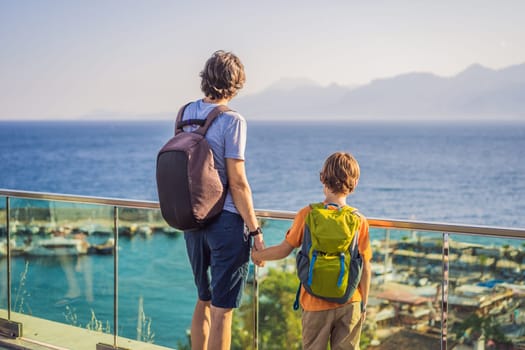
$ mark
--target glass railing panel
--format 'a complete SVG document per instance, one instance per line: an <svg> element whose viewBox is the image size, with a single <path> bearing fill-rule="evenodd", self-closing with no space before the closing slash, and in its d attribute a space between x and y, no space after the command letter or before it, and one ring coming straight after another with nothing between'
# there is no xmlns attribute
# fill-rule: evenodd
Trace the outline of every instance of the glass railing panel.
<svg viewBox="0 0 525 350"><path fill-rule="evenodd" d="M448 305L449 311L449 338L457 342L478 348L488 348L492 345L499 348L518 341L525 342L525 239L497 238L486 236L475 236L456 234L450 236L450 277Z"/></svg>
<svg viewBox="0 0 525 350"><path fill-rule="evenodd" d="M111 206L18 198L10 198L10 228L14 243L11 262L12 268L11 300L12 320L23 323L26 315L57 322L85 329L111 333L113 329L113 264L112 253L113 227L112 210ZM36 333L25 333L27 337L61 346L61 338L49 339L44 329ZM82 341L93 341L93 348L97 345L93 338L87 338ZM103 243L109 243L109 250L103 250Z"/></svg>
<svg viewBox="0 0 525 350"><path fill-rule="evenodd" d="M298 286L294 267L290 266L286 274L275 273L276 278L269 278L268 273L273 274L278 265L286 266L281 262L267 263L265 268L256 268L250 261L248 278L240 307L234 311L232 330L232 350L254 349L254 299L260 303L255 307L258 311L258 329L259 349L279 348L278 340L284 337L275 335L284 329L288 329L287 344L300 344L300 313L292 310L293 299ZM178 239L176 234L171 245L165 239L159 242L165 251L160 253L159 267L171 271L164 287L165 298L158 300L152 305L152 322L155 333L155 344L179 348L189 348L189 331L196 295L191 269L187 260L187 256L183 235ZM267 245L279 244L292 221L263 218L259 220L264 231L265 241ZM155 317L159 320L169 320L166 325L156 326ZM294 264L292 255L286 264ZM153 282L156 286L160 283L157 278ZM173 313L173 307L177 307L177 312ZM153 235L152 240L157 239L157 235ZM144 297L144 306L147 301ZM120 292L121 297L125 293ZM284 317L288 314L292 317ZM136 294L134 298L140 297Z"/></svg>
<svg viewBox="0 0 525 350"><path fill-rule="evenodd" d="M371 290L367 311L368 316L362 332L361 345L363 350L372 344L379 344L397 333L404 334L410 332L417 332L436 347L440 347L441 317L442 247L443 237L441 233L403 230L378 229L370 228L370 236L373 252ZM266 266L259 270L259 345L265 349L300 348L301 340L301 312L292 310L299 282L296 276L295 251L288 258L281 261L267 262ZM291 221L267 219L268 227L265 231L265 239L268 245L280 243L291 224Z"/></svg>
<svg viewBox="0 0 525 350"><path fill-rule="evenodd" d="M7 277L8 277L7 270L7 229L6 202L6 197L0 195L0 317L7 318L7 304L8 306L7 298L8 286Z"/></svg>
<svg viewBox="0 0 525 350"><path fill-rule="evenodd" d="M295 260L295 251L288 257L279 261L267 261L265 267L257 269L258 288L259 292L258 299L259 303L258 308L258 341L259 349L301 349L301 312L293 309L294 303L299 281L296 275ZM292 220L284 220L265 218L260 221L264 232L265 245L270 246L281 243L291 225ZM251 339L251 334L244 334L243 336ZM244 332L241 328L233 332ZM244 349L242 346L235 349ZM246 319L252 315L246 315Z"/></svg>
<svg viewBox="0 0 525 350"><path fill-rule="evenodd" d="M439 233L409 230L370 228L370 235L373 253L371 291L367 309L367 319L362 332L361 343L364 349L369 345L375 345L389 342L389 337L410 338L416 335L435 348L439 348L440 344L441 324L441 288L443 276L442 269L443 235Z"/></svg>
<svg viewBox="0 0 525 350"><path fill-rule="evenodd" d="M172 348L181 348L180 344L189 345L187 331L190 329L192 316L196 300L196 291L187 255L183 233L168 226L163 219L158 209L140 209L118 207L119 228L118 313L118 336Z"/></svg>
<svg viewBox="0 0 525 350"><path fill-rule="evenodd" d="M190 349L189 335L193 313L197 297L193 276L187 255L183 233L168 226L163 219L158 209L139 209L118 207L119 236L118 287L119 292L118 303L118 336L171 348ZM232 349L248 349L252 347L253 339L253 303L256 284L253 283L254 266L250 264L250 272L240 307L234 312L232 345Z"/></svg>

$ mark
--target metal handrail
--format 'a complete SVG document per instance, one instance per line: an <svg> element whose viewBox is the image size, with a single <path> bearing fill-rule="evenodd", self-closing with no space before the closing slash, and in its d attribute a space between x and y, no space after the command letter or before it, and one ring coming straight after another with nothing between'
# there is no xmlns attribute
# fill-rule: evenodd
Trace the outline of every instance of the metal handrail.
<svg viewBox="0 0 525 350"><path fill-rule="evenodd" d="M367 217L370 227L379 228L400 229L454 233L458 233L470 235L477 235L507 238L518 238L525 239L525 228L518 228L487 226L434 222L414 221ZM34 199L73 202L94 204L109 205L123 207L147 209L160 209L158 201L136 200L63 194L14 190L0 189L0 196ZM257 209L255 214L259 217L266 218L292 220L297 213L290 211L282 211Z"/></svg>
<svg viewBox="0 0 525 350"><path fill-rule="evenodd" d="M90 204L96 204L145 209L159 209L159 203L154 201L136 200L112 198L103 197L87 196L65 194L41 192L35 192L15 190L0 189L0 196L4 196L30 199L47 200L71 202Z"/></svg>

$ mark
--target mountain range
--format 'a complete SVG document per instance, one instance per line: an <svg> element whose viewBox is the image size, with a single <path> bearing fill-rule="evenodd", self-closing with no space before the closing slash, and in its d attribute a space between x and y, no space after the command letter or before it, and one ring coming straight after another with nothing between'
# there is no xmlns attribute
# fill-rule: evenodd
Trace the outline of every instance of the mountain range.
<svg viewBox="0 0 525 350"><path fill-rule="evenodd" d="M231 102L231 107L253 120L285 119L290 120L324 118L329 119L382 120L405 120L479 119L490 120L513 119L525 120L525 63L495 70L475 63L453 77L443 77L428 73L408 73L389 78L374 80L365 85L352 87L333 84L326 87L306 79L284 79L272 85L259 93L238 97Z"/></svg>

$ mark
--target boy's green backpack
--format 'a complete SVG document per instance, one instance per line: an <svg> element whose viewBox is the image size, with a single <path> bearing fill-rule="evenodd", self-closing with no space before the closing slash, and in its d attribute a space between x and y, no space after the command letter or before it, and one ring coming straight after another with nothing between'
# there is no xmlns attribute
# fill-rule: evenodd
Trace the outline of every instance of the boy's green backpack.
<svg viewBox="0 0 525 350"><path fill-rule="evenodd" d="M342 304L346 303L354 293L360 281L363 263L358 248L358 237L361 219L356 209L346 206L342 207L332 204L317 203L310 205L312 209L306 218L303 241L302 246L296 257L298 275L301 283L308 293L321 299ZM294 309L299 307L298 299L299 291L298 291ZM338 209L329 209L330 206L336 206Z"/></svg>

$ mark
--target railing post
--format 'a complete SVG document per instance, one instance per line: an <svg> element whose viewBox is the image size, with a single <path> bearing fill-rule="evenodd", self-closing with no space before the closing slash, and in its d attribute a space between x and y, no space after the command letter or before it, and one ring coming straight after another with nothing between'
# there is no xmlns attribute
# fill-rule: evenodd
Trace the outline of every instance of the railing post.
<svg viewBox="0 0 525 350"><path fill-rule="evenodd" d="M114 266L114 311L113 309L114 315L114 347L117 348L118 326L118 246L119 242L118 225L118 207L114 205L114 210L113 214L114 218L114 237L115 243L113 248Z"/></svg>
<svg viewBox="0 0 525 350"><path fill-rule="evenodd" d="M7 282L6 280L7 296L7 320L5 320L0 318L0 334L5 335L12 338L16 338L21 337L23 333L22 328L22 324L11 320L11 252L10 241L11 243L10 224L10 197L6 195L6 247L7 257L6 270L7 268L6 274Z"/></svg>
<svg viewBox="0 0 525 350"><path fill-rule="evenodd" d="M442 294L441 331L441 350L447 350L447 328L448 306L448 297L449 275L449 234L445 232L443 234L443 254L442 259L443 263Z"/></svg>
<svg viewBox="0 0 525 350"><path fill-rule="evenodd" d="M7 269L6 274L7 272L7 306L8 320L11 321L11 256L10 241L11 237L10 228L10 198L8 195L6 198L6 235L7 243L6 241L7 253L7 266L6 264Z"/></svg>
<svg viewBox="0 0 525 350"><path fill-rule="evenodd" d="M113 205L113 224L114 244L113 251L114 273L114 287L113 316L114 327L113 338L113 344L111 345L100 343L96 344L96 350L111 350L120 349L124 350L126 348L119 347L117 346L118 330L118 251L119 239L118 228L119 224L118 219L118 207Z"/></svg>
<svg viewBox="0 0 525 350"><path fill-rule="evenodd" d="M258 350L258 340L259 308L259 299L258 292L259 294L258 279L258 266L254 264L253 288L253 349Z"/></svg>
<svg viewBox="0 0 525 350"><path fill-rule="evenodd" d="M385 234L385 242L384 261L384 267L383 280L383 284L386 284L386 278L388 271L389 250L390 242L390 230L391 229L387 228Z"/></svg>

